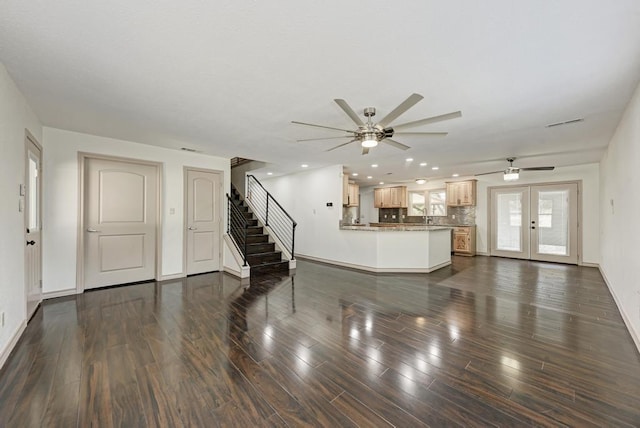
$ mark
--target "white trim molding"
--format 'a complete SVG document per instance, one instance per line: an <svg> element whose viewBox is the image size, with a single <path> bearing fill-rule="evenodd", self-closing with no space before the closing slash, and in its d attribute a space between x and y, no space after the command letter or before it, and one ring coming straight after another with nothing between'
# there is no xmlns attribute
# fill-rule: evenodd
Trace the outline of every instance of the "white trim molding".
<svg viewBox="0 0 640 428"><path fill-rule="evenodd" d="M17 343L20 338L24 332L28 323L25 319L19 326L12 336L4 350L0 351L0 369L3 367Z"/></svg>
<svg viewBox="0 0 640 428"><path fill-rule="evenodd" d="M342 262L305 255L298 255L297 259L314 261L326 264L374 273L429 273L449 265L451 265L451 261L449 261L436 265L431 268L377 268L369 266Z"/></svg>
<svg viewBox="0 0 640 428"><path fill-rule="evenodd" d="M73 289L68 289L49 292L43 293L43 300L69 296L79 294L76 288L71 288Z"/></svg>
<svg viewBox="0 0 640 428"><path fill-rule="evenodd" d="M626 327L636 346L640 353L640 338L637 333L633 328L632 324L628 315L625 311L618 298L613 288L607 278L604 272L600 266L598 266L600 272L610 292L613 297L617 307L622 317Z"/></svg>

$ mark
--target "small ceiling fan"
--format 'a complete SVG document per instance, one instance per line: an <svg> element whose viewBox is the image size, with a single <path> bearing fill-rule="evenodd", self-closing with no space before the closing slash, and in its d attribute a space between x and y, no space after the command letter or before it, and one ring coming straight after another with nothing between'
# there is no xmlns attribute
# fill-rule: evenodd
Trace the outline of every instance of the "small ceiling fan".
<svg viewBox="0 0 640 428"><path fill-rule="evenodd" d="M516 158L515 157L511 157L506 159L509 163L509 167L505 170L496 171L484 173L476 174L474 176L478 176L499 173L504 173L504 181L513 181L519 179L519 175L520 171L549 171L554 170L555 166L530 167L526 168L522 168L514 167L513 164Z"/></svg>
<svg viewBox="0 0 640 428"><path fill-rule="evenodd" d="M338 137L319 138L296 140L299 142L347 138L351 140L331 148L325 151L331 151L354 142L361 142L363 156L368 154L370 149L377 146L380 141L402 150L406 150L411 147L390 138L396 135L433 136L446 136L447 132L395 132L399 129L405 129L461 117L461 112L459 111L409 122L390 127L389 124L412 107L418 102L423 99L422 95L414 93L378 122L374 123L371 118L377 113L375 107L368 107L364 109L365 122L358 116L344 99L333 99L338 105L351 119L357 126L357 130L351 130L297 121L291 123L346 132L350 134Z"/></svg>

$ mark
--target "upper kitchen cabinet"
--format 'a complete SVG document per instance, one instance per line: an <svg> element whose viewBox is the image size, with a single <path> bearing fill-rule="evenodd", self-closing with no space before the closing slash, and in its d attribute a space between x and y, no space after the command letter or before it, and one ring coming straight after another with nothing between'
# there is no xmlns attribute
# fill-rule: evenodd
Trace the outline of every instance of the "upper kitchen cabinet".
<svg viewBox="0 0 640 428"><path fill-rule="evenodd" d="M357 207L359 204L359 185L349 182L348 175L345 174L343 177L343 205L349 207Z"/></svg>
<svg viewBox="0 0 640 428"><path fill-rule="evenodd" d="M406 208L408 205L407 194L407 190L406 186L398 186L394 187L378 188L374 189L374 208Z"/></svg>
<svg viewBox="0 0 640 428"><path fill-rule="evenodd" d="M446 182L446 200L447 206L476 206L476 196L477 180L473 179L471 180L452 182Z"/></svg>

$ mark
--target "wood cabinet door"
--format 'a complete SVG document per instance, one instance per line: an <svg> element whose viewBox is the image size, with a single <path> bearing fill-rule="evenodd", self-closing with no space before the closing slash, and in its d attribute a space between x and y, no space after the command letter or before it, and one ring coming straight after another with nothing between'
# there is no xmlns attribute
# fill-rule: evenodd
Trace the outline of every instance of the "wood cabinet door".
<svg viewBox="0 0 640 428"><path fill-rule="evenodd" d="M454 232L454 252L469 252L470 250L469 233L463 232Z"/></svg>
<svg viewBox="0 0 640 428"><path fill-rule="evenodd" d="M377 208L382 208L384 207L383 202L384 193L384 189L380 188L376 188L375 190L374 188L374 207Z"/></svg>
<svg viewBox="0 0 640 428"><path fill-rule="evenodd" d="M359 204L359 186L356 184L349 184L348 187L348 206L353 207L357 207Z"/></svg>
<svg viewBox="0 0 640 428"><path fill-rule="evenodd" d="M447 183L446 186L446 202L447 206L457 206L459 203L458 190L459 188L458 183Z"/></svg>

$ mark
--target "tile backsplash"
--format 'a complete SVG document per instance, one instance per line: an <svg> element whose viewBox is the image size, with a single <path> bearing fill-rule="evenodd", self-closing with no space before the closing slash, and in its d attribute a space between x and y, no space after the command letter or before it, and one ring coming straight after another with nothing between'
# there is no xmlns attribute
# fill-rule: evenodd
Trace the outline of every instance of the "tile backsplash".
<svg viewBox="0 0 640 428"><path fill-rule="evenodd" d="M447 207L447 216L426 216L407 216L407 208L383 208L379 209L379 222L384 223L414 223L425 224L429 218L432 221L428 224L441 225L472 225L476 223L476 206L469 207Z"/></svg>

